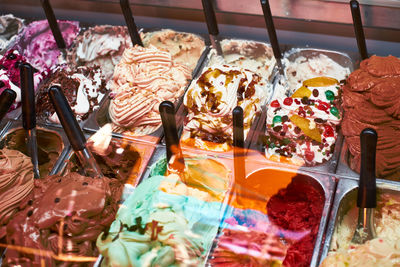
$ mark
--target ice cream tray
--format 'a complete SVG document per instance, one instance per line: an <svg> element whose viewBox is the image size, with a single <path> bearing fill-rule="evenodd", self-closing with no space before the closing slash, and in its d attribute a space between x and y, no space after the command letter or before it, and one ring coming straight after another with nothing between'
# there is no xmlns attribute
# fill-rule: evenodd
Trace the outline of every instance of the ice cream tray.
<svg viewBox="0 0 400 267"><path fill-rule="evenodd" d="M248 134L244 141L245 142L244 147L249 148L252 139L260 122L262 119L265 112L265 106L261 106L262 110L260 114L256 115ZM201 67L193 78L191 82L188 87L197 79L199 78L203 71L210 67L212 57L217 56L216 51L210 47L210 52L207 54ZM184 105L181 105L177 113L177 126L179 130L179 133L183 133L184 121L188 113ZM269 84L267 85L269 92L270 97L265 100L267 104L272 96L272 84L277 72L277 66L275 63L272 67L272 71L270 76L267 81ZM218 41L220 42L223 40L229 40L246 41L263 44L269 46L271 44L258 41L233 38L218 36ZM206 150L198 149L199 153L210 154L227 154L231 156L232 151L224 152L208 151ZM164 137L161 143L165 144ZM283 50L286 46L282 46ZM188 147L189 150L192 149Z"/></svg>
<svg viewBox="0 0 400 267"><path fill-rule="evenodd" d="M246 159L245 165L246 173L246 178L257 172L262 171L266 178L265 181L267 181L268 173L270 177L274 176L274 173L279 172L283 175L305 183L310 185L313 187L324 196L325 200L319 225L318 232L315 242L313 253L310 265L312 267L318 266L320 253L325 236L324 236L328 222L331 207L333 202L336 185L336 179L328 174L317 173L313 173L302 170L294 170L278 164L268 163L254 159ZM228 204L223 219L220 224L218 237L214 240L212 249L208 255L207 266L212 266L209 262L212 256L213 251L217 245L220 236L224 227L224 220L230 217L232 209ZM259 187L269 187L267 182L264 184Z"/></svg>
<svg viewBox="0 0 400 267"><path fill-rule="evenodd" d="M310 58L320 54L323 54L327 56L344 67L348 67L352 73L354 69L355 63L358 59L354 53L345 53L321 49L307 48L293 48L284 53L284 57L290 61L295 61L299 57ZM312 172L335 174L337 168L343 141L343 136L340 128L339 129L334 151L331 159L324 163L314 166L300 166L300 169ZM267 112L265 111L260 119L260 122L251 141L250 149L265 154L265 149L261 139L265 135L266 129L266 124ZM278 94L277 90L277 86L281 78L278 72L273 82L274 84L274 95ZM290 164L282 163L277 163L283 166Z"/></svg>
<svg viewBox="0 0 400 267"><path fill-rule="evenodd" d="M90 132L95 132L99 129L105 124L111 122L111 120L108 113L108 109L110 104L110 98L109 94L106 94L103 99L98 109L94 111L82 125L83 129L84 129ZM113 133L114 136L122 137L134 140L149 142L153 144L157 144L163 136L163 130L160 126L156 131L146 136L135 136L127 135L119 133ZM203 36L195 34L205 41L206 46L199 59L195 68L192 73L192 78L197 76L198 72L202 69L203 63L210 49L205 38ZM190 81L186 87L182 96L174 103L176 110L178 110L181 105L183 101L183 96L189 86L191 81ZM141 29L140 32L149 32L156 31L159 29Z"/></svg>
<svg viewBox="0 0 400 267"><path fill-rule="evenodd" d="M326 230L325 240L321 248L321 253L319 263L320 265L322 262L328 254L336 227L347 212L351 206L351 202L356 203L358 183L356 180L338 176L339 179L336 190L331 211L329 215L329 223ZM400 183L392 181L377 179L377 186L378 192L394 192L398 193L400 190Z"/></svg>
<svg viewBox="0 0 400 267"><path fill-rule="evenodd" d="M38 125L37 123L37 136L41 135L38 131L42 130L48 132L56 134L61 140L62 142L62 149L58 158L53 167L50 171L49 174L55 174L57 170L58 166L68 151L69 143L68 139L64 132L62 128L45 125L39 123ZM7 135L17 130L24 130L22 126L22 121L8 121L7 124L6 128L4 128L0 136L0 143L5 139Z"/></svg>

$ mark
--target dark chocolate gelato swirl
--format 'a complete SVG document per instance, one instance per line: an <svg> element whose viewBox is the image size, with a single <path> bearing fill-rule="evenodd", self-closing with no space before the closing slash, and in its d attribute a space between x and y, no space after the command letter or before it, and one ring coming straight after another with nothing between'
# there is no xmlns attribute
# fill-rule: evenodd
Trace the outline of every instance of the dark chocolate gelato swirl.
<svg viewBox="0 0 400 267"><path fill-rule="evenodd" d="M376 173L378 177L390 179L399 179L400 171L400 103L398 100L400 97L400 59L393 56L383 57L374 56L361 62L360 68L350 75L345 86L343 86L343 106L345 113L342 124L342 129L351 155L349 164L352 169L358 172L360 168L361 152L359 135L363 129L369 127L375 129L378 134L377 152L376 161Z"/></svg>

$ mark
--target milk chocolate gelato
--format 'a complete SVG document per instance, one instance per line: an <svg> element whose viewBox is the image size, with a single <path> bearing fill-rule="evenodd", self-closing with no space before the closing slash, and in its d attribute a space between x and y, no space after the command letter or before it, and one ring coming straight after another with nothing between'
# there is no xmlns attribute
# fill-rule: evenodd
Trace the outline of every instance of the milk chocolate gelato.
<svg viewBox="0 0 400 267"><path fill-rule="evenodd" d="M96 237L108 228L113 221L118 208L117 202L120 198L122 190L122 185L117 179L84 177L76 173L72 173L64 177L58 176L49 176L43 179L35 180L33 192L20 204L21 211L14 216L7 227L7 244L21 248L9 247L2 262L2 266L54 266L58 265L73 266L79 262L81 266L95 261L98 254L95 244Z"/></svg>
<svg viewBox="0 0 400 267"><path fill-rule="evenodd" d="M30 159L22 153L16 150L2 149L0 152L0 199L2 200L0 203L0 238L4 237L6 233L6 225L18 209L19 203L30 193L33 188L33 167Z"/></svg>
<svg viewBox="0 0 400 267"><path fill-rule="evenodd" d="M350 75L345 86L343 86L343 106L345 113L342 124L343 133L351 155L349 164L352 169L359 172L360 168L361 157L360 140L359 136L362 130L367 127L375 129L378 134L378 138L376 160L376 175L381 178L392 179L398 179L400 172L400 139L398 138L400 133L400 103L398 100L400 97L400 59L393 56L383 57L374 56L361 62L360 69L356 70Z"/></svg>

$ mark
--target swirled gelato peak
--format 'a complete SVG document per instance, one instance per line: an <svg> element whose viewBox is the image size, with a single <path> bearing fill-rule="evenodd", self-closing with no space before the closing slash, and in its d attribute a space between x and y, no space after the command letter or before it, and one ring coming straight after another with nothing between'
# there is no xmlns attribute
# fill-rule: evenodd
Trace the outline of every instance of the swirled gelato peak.
<svg viewBox="0 0 400 267"><path fill-rule="evenodd" d="M29 157L16 150L2 149L0 152L0 196L1 200L0 209L0 238L3 238L6 234L6 226L9 221L17 211L20 202L30 193L34 186L33 175L33 166Z"/></svg>
<svg viewBox="0 0 400 267"><path fill-rule="evenodd" d="M398 137L400 133L400 105L398 100L400 96L400 59L393 56L383 57L374 56L361 62L360 68L352 73L343 87L343 93L342 97L343 101L344 115L342 126L343 132L350 154L349 164L352 169L358 172L360 168L361 156L361 152L359 135L364 128L372 128L376 130L378 134L378 139L376 157L376 171L377 177L398 180L400 173L400 140Z"/></svg>
<svg viewBox="0 0 400 267"><path fill-rule="evenodd" d="M254 120L255 116L261 112L261 106L265 101L266 97L266 84L262 80L260 76L251 71L225 65L213 66L204 70L200 77L193 81L184 97L184 104L188 111L188 114L181 139L183 143L197 147L211 150L224 151L229 150L232 143L232 110L237 106L242 106L244 113L244 130L246 136Z"/></svg>
<svg viewBox="0 0 400 267"><path fill-rule="evenodd" d="M174 102L181 97L188 82L191 76L191 71L187 66L173 61L171 55L167 52L158 49L152 46L146 48L138 46L126 49L119 64L116 66L111 84L112 96L111 102L109 108L109 114L112 121L115 125L119 126L121 132L129 132L135 135L146 135L151 133L158 129L161 125L161 120L158 109L161 102L167 100Z"/></svg>

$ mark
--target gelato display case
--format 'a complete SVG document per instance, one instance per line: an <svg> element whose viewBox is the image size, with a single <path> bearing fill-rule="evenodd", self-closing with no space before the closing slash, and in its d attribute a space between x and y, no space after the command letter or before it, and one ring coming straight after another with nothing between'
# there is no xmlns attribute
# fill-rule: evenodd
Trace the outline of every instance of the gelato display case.
<svg viewBox="0 0 400 267"><path fill-rule="evenodd" d="M329 1L252 0L245 2L222 0L152 1L136 0L42 0L2 0L0 19L0 93L11 88L17 97L0 122L0 266L253 266L398 266L400 262L400 239L397 228L400 182L400 101L400 3L391 0ZM375 153L361 149L360 134L366 127L377 131L376 161L377 203L375 214L376 237L357 246L351 241L357 222L356 196L359 185L361 158ZM26 110L26 86L33 91L37 124L33 136ZM357 23L357 10L364 26L366 50ZM20 68L31 64L32 77L21 76ZM216 12L216 21L212 22L206 5ZM273 18L268 16L266 5L270 7Z"/></svg>

